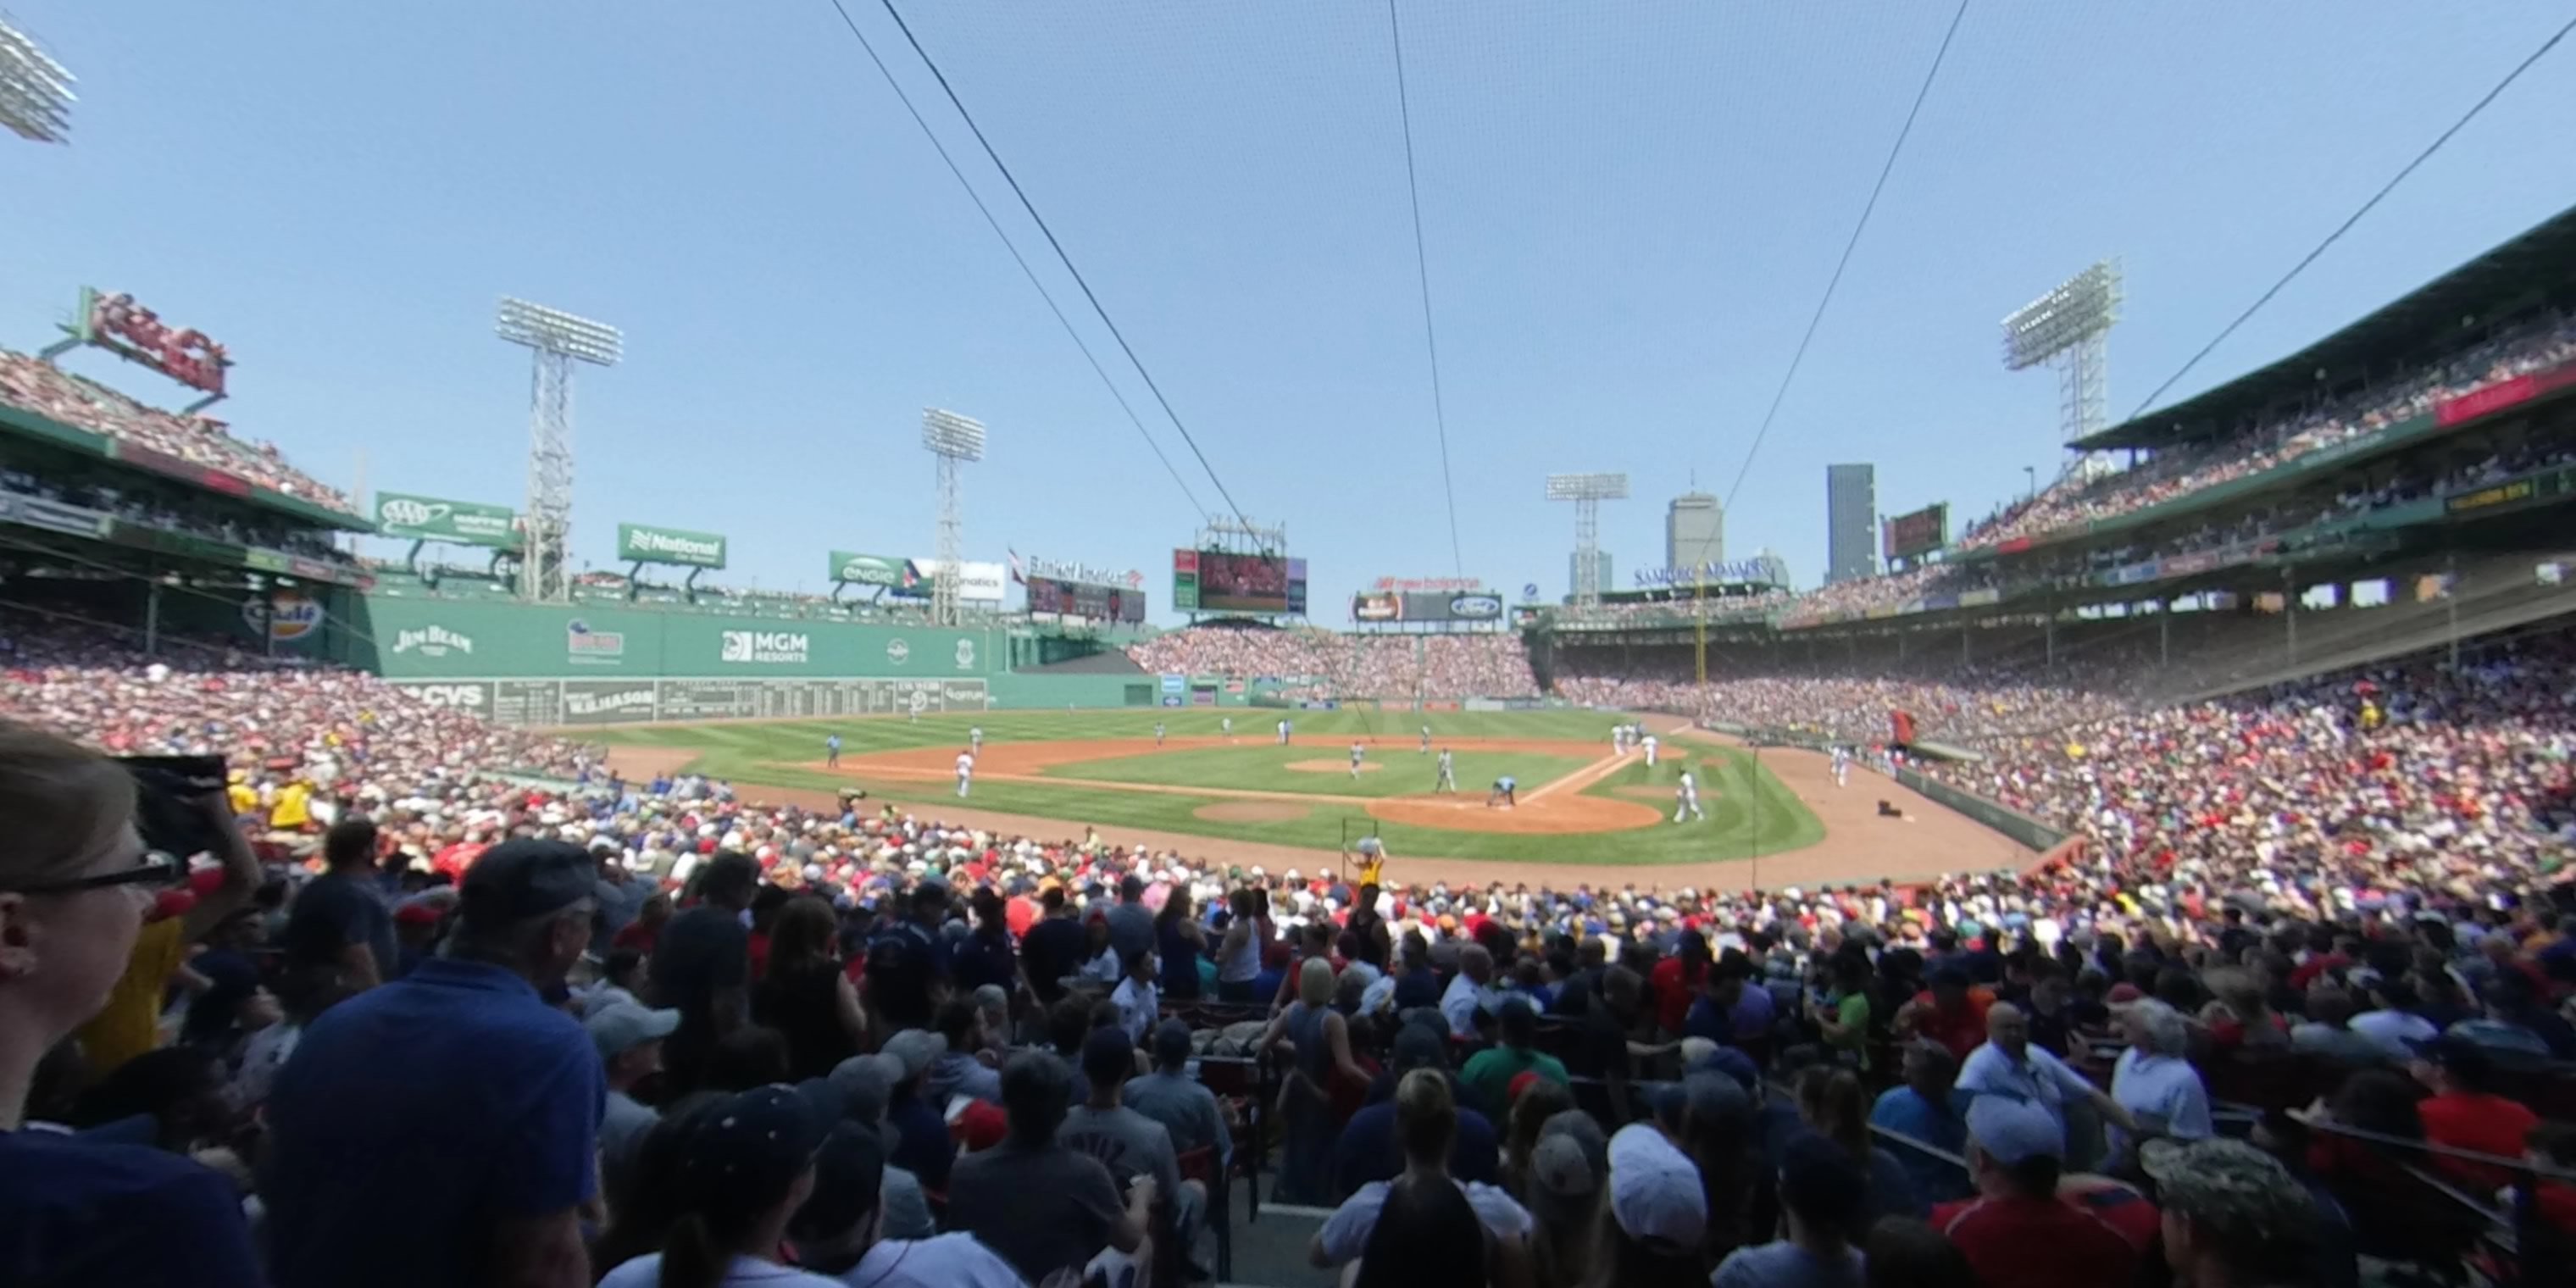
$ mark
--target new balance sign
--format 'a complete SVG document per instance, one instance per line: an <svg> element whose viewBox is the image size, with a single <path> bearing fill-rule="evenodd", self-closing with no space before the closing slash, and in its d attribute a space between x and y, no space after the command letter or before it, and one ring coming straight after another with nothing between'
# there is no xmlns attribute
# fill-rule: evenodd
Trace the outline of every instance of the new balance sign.
<svg viewBox="0 0 2576 1288"><path fill-rule="evenodd" d="M809 636L799 632L742 631L722 631L720 661L730 663L779 664L802 664L808 660L810 651Z"/></svg>

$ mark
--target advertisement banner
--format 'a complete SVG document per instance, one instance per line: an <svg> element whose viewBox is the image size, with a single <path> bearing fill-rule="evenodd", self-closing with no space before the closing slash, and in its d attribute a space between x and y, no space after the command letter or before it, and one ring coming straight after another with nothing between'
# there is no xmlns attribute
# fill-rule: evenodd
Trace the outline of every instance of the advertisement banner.
<svg viewBox="0 0 2576 1288"><path fill-rule="evenodd" d="M904 561L900 559L842 551L830 551L827 582L898 588L904 581Z"/></svg>
<svg viewBox="0 0 2576 1288"><path fill-rule="evenodd" d="M1028 556L1023 560L1025 576L1030 580L1045 578L1062 581L1129 589L1142 588L1145 574L1137 570L1120 570L1070 561L1056 560L1038 556Z"/></svg>
<svg viewBox="0 0 2576 1288"><path fill-rule="evenodd" d="M1383 592L1471 592L1484 590L1481 579L1466 577L1434 578L1401 578L1385 576L1376 579L1374 589Z"/></svg>
<svg viewBox="0 0 2576 1288"><path fill-rule="evenodd" d="M1883 522L1883 555L1889 559L1908 559L1940 548L1947 543L1947 503L1936 503L1921 510L1889 518Z"/></svg>
<svg viewBox="0 0 2576 1288"><path fill-rule="evenodd" d="M1305 560L1257 552L1192 551L1175 553L1175 603L1180 606L1182 572L1193 573L1190 594L1198 608L1217 611L1303 615L1306 611L1307 581Z"/></svg>
<svg viewBox="0 0 2576 1288"><path fill-rule="evenodd" d="M1429 623L1454 622L1496 622L1502 619L1504 605L1500 597L1490 593L1407 592L1393 597L1398 605L1395 617L1386 620Z"/></svg>
<svg viewBox="0 0 2576 1288"><path fill-rule="evenodd" d="M1776 574L1764 560L1753 559L1638 570L1632 574L1634 586L1639 589L1686 588L1703 584L1770 583Z"/></svg>
<svg viewBox="0 0 2576 1288"><path fill-rule="evenodd" d="M963 603L997 605L1003 601L1007 575L1005 567L1001 562L961 561L962 573L956 597ZM946 571L942 562L934 558L915 557L907 562L914 571L916 582L915 594L927 596L933 582Z"/></svg>
<svg viewBox="0 0 2576 1288"><path fill-rule="evenodd" d="M1136 623L1143 621L1146 608L1144 591L1088 582L1073 582L1051 577L1030 576L1026 581L1027 605L1029 613L1083 618L1095 621Z"/></svg>
<svg viewBox="0 0 2576 1288"><path fill-rule="evenodd" d="M1377 593L1363 592L1354 596L1352 614L1354 620L1365 623L1401 621L1404 615L1404 596L1397 593Z"/></svg>
<svg viewBox="0 0 2576 1288"><path fill-rule="evenodd" d="M1194 611L1200 608L1198 580L1198 551L1180 548L1173 553L1173 605L1176 610Z"/></svg>
<svg viewBox="0 0 2576 1288"><path fill-rule="evenodd" d="M379 492L375 499L375 517L382 535L390 538L422 540L514 550L522 544L515 512L507 507L441 499L413 494Z"/></svg>
<svg viewBox="0 0 2576 1288"><path fill-rule="evenodd" d="M676 565L721 570L727 566L727 539L720 535L621 522L618 528L617 558L625 561Z"/></svg>
<svg viewBox="0 0 2576 1288"><path fill-rule="evenodd" d="M75 321L62 328L80 343L102 348L210 395L209 402L225 395L225 370L232 364L224 347L194 328L172 328L128 294L83 287Z"/></svg>

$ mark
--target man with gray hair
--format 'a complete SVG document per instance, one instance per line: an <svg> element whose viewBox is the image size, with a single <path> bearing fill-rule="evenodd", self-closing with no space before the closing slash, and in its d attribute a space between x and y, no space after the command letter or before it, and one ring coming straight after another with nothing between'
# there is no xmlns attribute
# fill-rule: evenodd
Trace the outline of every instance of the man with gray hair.
<svg viewBox="0 0 2576 1288"><path fill-rule="evenodd" d="M2278 1161L2242 1141L2215 1139L2179 1146L2160 1146L2146 1151L2144 1170L2157 1183L2164 1251L2178 1288L2269 1288L2313 1282L2320 1215L2312 1196Z"/></svg>
<svg viewBox="0 0 2576 1288"><path fill-rule="evenodd" d="M2115 1062L2111 1094L2142 1130L2186 1141L2205 1139L2215 1134L2205 1085L2187 1058L2189 1035L2185 1019L2173 1007L2153 999L2142 999L2117 1009L2128 1045ZM2114 1144L2133 1146L2134 1140Z"/></svg>
<svg viewBox="0 0 2576 1288"><path fill-rule="evenodd" d="M1481 944L1468 943L1459 950L1459 973L1453 978L1440 999L1439 1008L1454 1039L1473 1040L1479 1035L1475 1017L1481 1012L1490 1013L1497 1008L1489 986L1494 967L1491 955Z"/></svg>

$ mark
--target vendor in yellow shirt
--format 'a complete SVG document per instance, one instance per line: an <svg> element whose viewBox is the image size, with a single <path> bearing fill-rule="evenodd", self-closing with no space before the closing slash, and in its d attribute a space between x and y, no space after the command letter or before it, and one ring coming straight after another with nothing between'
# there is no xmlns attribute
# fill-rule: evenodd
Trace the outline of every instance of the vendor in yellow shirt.
<svg viewBox="0 0 2576 1288"><path fill-rule="evenodd" d="M309 804L313 787L299 778L291 779L277 789L270 811L269 820L271 829L277 831L300 831L312 822Z"/></svg>

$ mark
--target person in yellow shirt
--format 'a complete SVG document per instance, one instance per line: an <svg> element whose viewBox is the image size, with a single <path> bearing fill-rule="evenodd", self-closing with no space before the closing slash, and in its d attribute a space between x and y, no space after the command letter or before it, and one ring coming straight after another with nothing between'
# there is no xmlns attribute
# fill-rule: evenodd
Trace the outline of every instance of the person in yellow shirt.
<svg viewBox="0 0 2576 1288"><path fill-rule="evenodd" d="M269 821L272 829L278 831L300 831L311 824L310 799L312 787L300 778L294 778L278 788L271 807Z"/></svg>
<svg viewBox="0 0 2576 1288"><path fill-rule="evenodd" d="M247 771L236 769L229 772L226 794L233 813L236 818L257 813L259 805L258 791L247 782Z"/></svg>
<svg viewBox="0 0 2576 1288"><path fill-rule="evenodd" d="M160 1045L159 1020L168 983L187 957L188 949L244 904L264 879L259 863L231 817L226 793L210 790L195 803L204 812L222 850L212 856L223 865L220 882L196 896L184 911L149 921L140 932L128 956L126 969L111 991L103 1008L77 1032L92 1077L103 1077L126 1062Z"/></svg>

